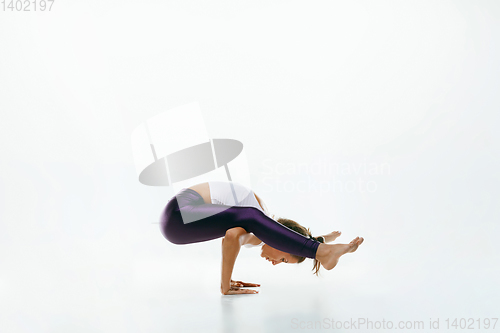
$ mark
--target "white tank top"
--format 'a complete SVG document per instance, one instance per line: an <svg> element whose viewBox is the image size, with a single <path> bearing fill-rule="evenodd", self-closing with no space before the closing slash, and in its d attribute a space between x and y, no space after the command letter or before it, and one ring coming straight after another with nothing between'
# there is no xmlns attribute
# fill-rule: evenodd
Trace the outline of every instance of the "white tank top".
<svg viewBox="0 0 500 333"><path fill-rule="evenodd" d="M236 182L222 181L209 181L208 183L210 188L211 202L213 204L218 204L230 206L247 206L254 207L258 209L267 215L266 213L259 204L255 196L253 191L249 188L241 184Z"/></svg>

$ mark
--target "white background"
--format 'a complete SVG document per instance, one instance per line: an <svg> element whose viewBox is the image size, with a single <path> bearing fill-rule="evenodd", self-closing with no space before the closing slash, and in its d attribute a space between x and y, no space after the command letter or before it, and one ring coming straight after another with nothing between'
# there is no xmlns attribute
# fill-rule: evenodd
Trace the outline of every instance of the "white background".
<svg viewBox="0 0 500 333"><path fill-rule="evenodd" d="M50 12L0 12L0 330L4 332L63 332L288 331L328 318L347 320L363 317L373 321L424 321L440 319L440 329L445 331L447 318L499 318L499 170L500 4L495 1L118 1L55 1ZM166 242L155 223L173 190L139 184L129 141L133 128L160 112L195 101L199 102L210 137L238 139L244 144L253 188L273 212L305 224L316 235L335 230L344 232L339 241L346 242L359 235L366 239L356 253L344 256L337 267L317 278L310 273L311 260L299 265L273 266L259 257L259 249L241 249L233 277L262 284L260 295L228 297L219 294L220 240L182 246ZM371 192L345 185L360 180L373 186ZM364 167L388 165L390 171L369 174ZM348 170L342 173L319 167L336 163ZM320 189L334 179L343 189ZM474 332L487 331L475 321Z"/></svg>

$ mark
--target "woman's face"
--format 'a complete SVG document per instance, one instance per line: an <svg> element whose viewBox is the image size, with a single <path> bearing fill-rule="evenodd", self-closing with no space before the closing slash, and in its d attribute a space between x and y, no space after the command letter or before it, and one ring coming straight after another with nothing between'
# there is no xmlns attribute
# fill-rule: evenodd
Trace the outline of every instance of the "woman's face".
<svg viewBox="0 0 500 333"><path fill-rule="evenodd" d="M288 263L297 263L298 259L289 253L286 253L276 249L266 244L264 244L261 249L261 257L262 257L269 261L274 265L276 265L283 262Z"/></svg>

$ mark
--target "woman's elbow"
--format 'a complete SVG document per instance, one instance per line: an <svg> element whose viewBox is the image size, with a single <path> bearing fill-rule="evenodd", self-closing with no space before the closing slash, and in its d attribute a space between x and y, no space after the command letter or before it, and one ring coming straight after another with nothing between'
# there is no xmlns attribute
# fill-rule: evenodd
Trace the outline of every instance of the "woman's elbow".
<svg viewBox="0 0 500 333"><path fill-rule="evenodd" d="M247 232L244 228L240 227L236 227L234 228L228 229L225 234L225 238L230 239L239 239L240 236L247 233Z"/></svg>

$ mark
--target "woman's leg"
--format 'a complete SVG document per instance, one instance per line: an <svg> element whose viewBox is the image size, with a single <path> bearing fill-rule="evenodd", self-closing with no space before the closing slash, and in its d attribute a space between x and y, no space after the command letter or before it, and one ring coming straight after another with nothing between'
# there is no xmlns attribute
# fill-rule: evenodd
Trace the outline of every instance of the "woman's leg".
<svg viewBox="0 0 500 333"><path fill-rule="evenodd" d="M255 207L227 206L223 205L205 204L200 196L196 197L197 193L183 190L171 200L167 206L163 215L161 224L163 234L169 241L178 244L196 243L223 237L228 229L239 227L244 228L247 232L251 232L265 243L281 251L304 257L315 258L317 249L320 243L302 235L286 227L267 216Z"/></svg>

